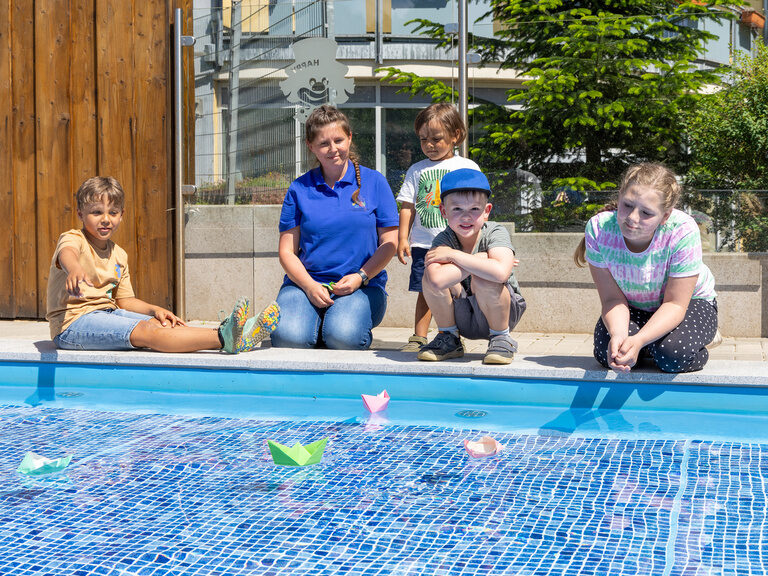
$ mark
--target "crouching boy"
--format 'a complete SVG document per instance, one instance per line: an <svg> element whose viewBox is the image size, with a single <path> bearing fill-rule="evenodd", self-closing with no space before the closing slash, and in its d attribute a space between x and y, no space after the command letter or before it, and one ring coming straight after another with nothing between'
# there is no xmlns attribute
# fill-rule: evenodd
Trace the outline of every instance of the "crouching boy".
<svg viewBox="0 0 768 576"><path fill-rule="evenodd" d="M432 341L420 349L418 356L419 360L436 361L463 356L464 350L460 335L470 339L489 339L489 346L483 360L484 364L509 364L517 350L517 344L509 335L527 308L512 270L518 263L508 232L501 224L487 221L492 207L489 202L490 186L484 173L465 167L446 174L441 181L441 210L449 226L437 236L425 258L425 270L423 280L423 293L440 331Z"/></svg>

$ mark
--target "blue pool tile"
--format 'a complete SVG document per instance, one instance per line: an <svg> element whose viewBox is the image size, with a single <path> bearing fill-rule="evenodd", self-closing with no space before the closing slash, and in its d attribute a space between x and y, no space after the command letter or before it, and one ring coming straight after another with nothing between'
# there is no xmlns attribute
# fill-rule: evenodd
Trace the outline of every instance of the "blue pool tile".
<svg viewBox="0 0 768 576"><path fill-rule="evenodd" d="M657 440L625 440L513 434L494 434L507 448L495 459L469 460L462 447L466 432L448 429L392 426L373 431L354 423L282 422L112 413L64 409L5 407L0 410L0 473L5 478L0 492L0 574L55 573L172 575L177 574L401 574L492 575L660 574L665 570L670 544L675 551L670 573L763 573L766 495L763 480L768 467L762 446ZM330 440L321 464L310 468L274 467L265 440L306 443L324 437ZM50 479L28 479L13 472L25 449L51 456L76 455L66 473Z"/></svg>

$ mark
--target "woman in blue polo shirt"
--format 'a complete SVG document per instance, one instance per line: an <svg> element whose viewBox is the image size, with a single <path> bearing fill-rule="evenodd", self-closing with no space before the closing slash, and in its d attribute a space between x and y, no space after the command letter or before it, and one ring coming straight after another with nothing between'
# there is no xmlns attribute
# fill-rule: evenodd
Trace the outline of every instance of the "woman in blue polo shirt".
<svg viewBox="0 0 768 576"><path fill-rule="evenodd" d="M280 218L279 260L287 275L276 299L281 309L281 320L271 339L274 347L311 348L321 344L334 349L368 349L372 339L371 329L381 322L386 309L386 265L396 252L398 216L395 200L387 181L379 172L360 166L351 148L351 131L347 117L333 106L324 105L314 110L306 122L306 138L308 147L320 164L294 181L287 191Z"/></svg>

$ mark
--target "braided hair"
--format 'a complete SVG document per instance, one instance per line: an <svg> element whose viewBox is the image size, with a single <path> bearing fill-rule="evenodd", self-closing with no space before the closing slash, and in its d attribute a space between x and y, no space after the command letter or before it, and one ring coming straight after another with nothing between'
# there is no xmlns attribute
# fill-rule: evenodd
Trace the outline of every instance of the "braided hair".
<svg viewBox="0 0 768 576"><path fill-rule="evenodd" d="M309 116L305 124L305 137L308 144L314 141L317 136L320 129L330 124L336 123L348 137L351 137L352 133L348 118L340 111L336 108L328 104L324 104L314 110ZM359 157L352 143L349 152L349 158L352 162L355 170L357 188L352 195L351 200L355 205L364 206L359 197L361 186L361 177L359 161Z"/></svg>

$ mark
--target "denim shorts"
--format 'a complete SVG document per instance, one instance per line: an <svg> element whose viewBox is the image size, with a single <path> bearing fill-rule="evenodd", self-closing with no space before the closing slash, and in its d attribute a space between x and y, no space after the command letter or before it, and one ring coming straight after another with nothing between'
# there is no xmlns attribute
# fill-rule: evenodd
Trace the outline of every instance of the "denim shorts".
<svg viewBox="0 0 768 576"><path fill-rule="evenodd" d="M145 320L149 320L153 317L121 309L105 309L90 312L78 318L66 329L54 338L53 341L57 348L68 350L132 350L136 348L130 344L130 335L139 322Z"/></svg>
<svg viewBox="0 0 768 576"><path fill-rule="evenodd" d="M424 272L424 264L425 256L428 251L427 248L413 247L411 249L411 256L412 260L410 277L409 282L409 291L416 292L422 292L422 280Z"/></svg>
<svg viewBox="0 0 768 576"><path fill-rule="evenodd" d="M490 329L487 319L480 308L474 295L458 298L453 299L455 321L460 335L469 339L487 339L490 335ZM509 320L509 329L513 330L520 320L528 305L521 295L513 291L507 283L507 288L510 293L511 298Z"/></svg>

